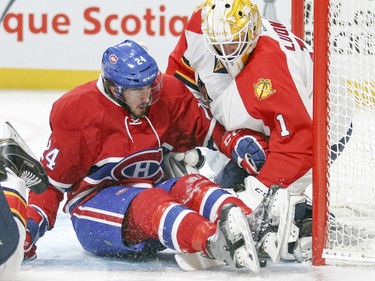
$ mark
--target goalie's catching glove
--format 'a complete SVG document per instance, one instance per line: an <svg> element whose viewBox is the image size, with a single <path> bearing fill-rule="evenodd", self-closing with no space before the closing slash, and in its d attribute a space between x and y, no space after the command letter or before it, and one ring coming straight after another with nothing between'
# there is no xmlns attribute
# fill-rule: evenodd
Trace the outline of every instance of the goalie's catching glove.
<svg viewBox="0 0 375 281"><path fill-rule="evenodd" d="M238 129L240 130L229 131L225 133L222 139L221 147L221 151L228 157L233 160L241 167L246 170L249 174L254 176L257 175L261 168L265 162L268 152L268 142L264 134L248 129Z"/></svg>

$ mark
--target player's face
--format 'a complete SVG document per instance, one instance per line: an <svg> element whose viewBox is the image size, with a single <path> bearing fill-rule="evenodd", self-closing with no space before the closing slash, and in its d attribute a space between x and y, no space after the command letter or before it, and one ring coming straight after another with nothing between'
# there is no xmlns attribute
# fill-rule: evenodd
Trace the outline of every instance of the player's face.
<svg viewBox="0 0 375 281"><path fill-rule="evenodd" d="M223 44L220 46L219 44L214 46L217 50L220 55L227 57L231 57L236 56L239 52L239 44L237 43L225 43L227 44Z"/></svg>
<svg viewBox="0 0 375 281"><path fill-rule="evenodd" d="M241 33L240 33L239 37L230 41L224 42L221 44L217 43L219 44L214 45L217 50L219 54L227 58L228 59L232 59L236 58L244 47L246 42L247 34L243 32Z"/></svg>
<svg viewBox="0 0 375 281"><path fill-rule="evenodd" d="M136 117L141 117L145 115L147 111L147 107L150 105L151 97L151 86L145 86L147 87L139 88L127 88L123 93L124 100L129 107L131 113Z"/></svg>
<svg viewBox="0 0 375 281"><path fill-rule="evenodd" d="M225 54L228 55L230 55L234 53L238 50L238 43L234 43L232 44L226 44L223 46Z"/></svg>

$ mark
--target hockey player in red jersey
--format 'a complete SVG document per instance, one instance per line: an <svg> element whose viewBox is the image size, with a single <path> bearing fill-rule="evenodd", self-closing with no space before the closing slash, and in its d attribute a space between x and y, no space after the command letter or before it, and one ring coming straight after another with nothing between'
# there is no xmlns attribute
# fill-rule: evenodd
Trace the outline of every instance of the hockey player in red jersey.
<svg viewBox="0 0 375 281"><path fill-rule="evenodd" d="M283 25L261 17L257 5L248 0L206 0L198 7L189 21L183 34L169 58L167 73L173 75L182 80L197 98L206 102L215 118L229 131L246 128L267 136L267 145L250 137L240 138L236 145L231 147L225 154L232 158L253 177L246 177L247 189L256 189L266 191L268 187L275 184L287 188L297 202L303 202L305 197L298 197L311 183L312 153L312 87L313 75L312 52L310 48ZM256 159L248 158L245 153L238 153L242 147L251 148L265 152ZM217 182L223 185L220 181L231 177L218 175ZM233 168L233 164L229 162L228 166ZM237 151L232 151L233 147L237 147Z"/></svg>
<svg viewBox="0 0 375 281"><path fill-rule="evenodd" d="M26 189L27 187L39 193L43 192L48 187L48 179L43 167L33 156L30 150L25 146L23 141L10 124L6 123L5 127L12 130L12 134L0 140L0 280L13 280L20 266L24 256L24 243L26 235L26 215L27 211L26 196Z"/></svg>
<svg viewBox="0 0 375 281"><path fill-rule="evenodd" d="M203 253L212 258L225 262L234 267L247 267L256 273L259 269L259 261L254 250L248 219L255 213L239 199L201 175L191 175L165 180L162 168L163 150L182 152L214 142L220 149L224 133L223 127L212 119L186 88L182 82L172 76L161 74L155 61L140 45L129 39L105 50L102 60L102 73L98 79L72 89L54 103L50 116L51 135L41 160L47 172L50 185L44 194L30 192L29 199L25 259L36 257L36 241L54 227L59 205L67 194L64 211L69 213L78 239L84 249L101 256L119 256L131 253L154 252L167 247L181 253Z"/></svg>

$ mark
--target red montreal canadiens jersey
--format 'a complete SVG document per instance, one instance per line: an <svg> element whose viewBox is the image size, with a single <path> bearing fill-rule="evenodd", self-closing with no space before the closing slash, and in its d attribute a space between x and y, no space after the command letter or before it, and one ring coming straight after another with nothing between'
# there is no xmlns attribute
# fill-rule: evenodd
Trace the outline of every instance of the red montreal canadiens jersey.
<svg viewBox="0 0 375 281"><path fill-rule="evenodd" d="M42 209L48 216L50 229L54 224L59 204L63 198L63 193L67 191L67 203L65 207L65 212L82 199L105 187L115 185L133 185L137 183L148 183L152 185L163 180L163 174L161 164L163 158L162 147L167 147L176 152L184 151L199 146L206 146L212 137L214 142L219 143L224 133L223 127L210 117L205 110L190 93L180 80L168 75L163 75L163 85L159 100L154 104L150 106L147 116L140 118L134 118L123 108L104 93L102 78L77 87L64 95L54 103L50 116L51 135L46 149L43 154L41 161L47 172L50 182L50 188L42 194L29 193L29 205L35 205ZM42 198L49 198L45 202Z"/></svg>
<svg viewBox="0 0 375 281"><path fill-rule="evenodd" d="M298 193L311 183L312 151L312 88L313 76L312 51L304 42L295 36L281 24L262 18L262 31L257 44L242 72L233 79L218 59L207 50L201 28L201 12L199 8L192 16L188 23L184 32L169 58L167 73L175 76L184 82L197 98L208 100L212 115L229 131L241 128L247 128L263 133L269 137L269 155L257 178L267 186L277 184L286 187L294 186Z"/></svg>

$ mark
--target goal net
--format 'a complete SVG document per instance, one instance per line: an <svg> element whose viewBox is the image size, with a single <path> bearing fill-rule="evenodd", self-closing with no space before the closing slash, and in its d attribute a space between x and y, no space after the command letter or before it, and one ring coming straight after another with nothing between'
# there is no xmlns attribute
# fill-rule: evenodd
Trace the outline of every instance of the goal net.
<svg viewBox="0 0 375 281"><path fill-rule="evenodd" d="M329 262L364 262L375 263L375 95L375 0L293 0L292 29L314 47L314 138L313 199L313 263L317 265Z"/></svg>

